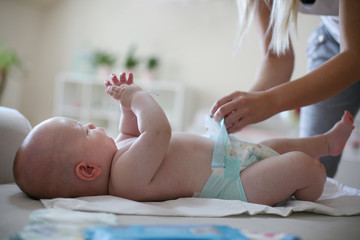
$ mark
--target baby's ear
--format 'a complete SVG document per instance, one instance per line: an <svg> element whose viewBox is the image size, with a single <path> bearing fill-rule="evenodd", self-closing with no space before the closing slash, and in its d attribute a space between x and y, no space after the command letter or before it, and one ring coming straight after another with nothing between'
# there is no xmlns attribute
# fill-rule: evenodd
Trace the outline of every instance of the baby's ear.
<svg viewBox="0 0 360 240"><path fill-rule="evenodd" d="M90 164L86 162L81 162L76 165L75 170L77 177L83 180L90 181L95 179L102 174L102 170L100 167Z"/></svg>

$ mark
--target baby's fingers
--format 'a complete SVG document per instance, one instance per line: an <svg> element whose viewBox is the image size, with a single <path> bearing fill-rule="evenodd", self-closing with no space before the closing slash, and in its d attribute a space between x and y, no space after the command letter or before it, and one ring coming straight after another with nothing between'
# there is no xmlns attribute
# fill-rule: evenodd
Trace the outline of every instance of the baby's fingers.
<svg viewBox="0 0 360 240"><path fill-rule="evenodd" d="M131 73L129 73L129 77L127 79L125 71L119 75L119 79L115 74L111 74L110 79L112 80L110 81L105 81L105 87L113 86L118 86L125 85L123 84L129 85L133 84L133 74ZM108 92L107 89L106 92Z"/></svg>
<svg viewBox="0 0 360 240"><path fill-rule="evenodd" d="M108 86L106 89L106 93L114 98L114 99L119 100L120 100L122 94L124 90L125 89L117 86Z"/></svg>
<svg viewBox="0 0 360 240"><path fill-rule="evenodd" d="M133 73L130 72L129 75L127 83L129 85L133 84Z"/></svg>
<svg viewBox="0 0 360 240"><path fill-rule="evenodd" d="M120 84L120 82L118 78L115 74L111 74L110 78L112 81L114 85L119 86Z"/></svg>
<svg viewBox="0 0 360 240"><path fill-rule="evenodd" d="M120 86L122 84L126 84L127 80L126 82L126 73L124 72L120 74Z"/></svg>
<svg viewBox="0 0 360 240"><path fill-rule="evenodd" d="M109 80L106 80L104 83L104 84L106 88L110 86L112 86L112 85Z"/></svg>

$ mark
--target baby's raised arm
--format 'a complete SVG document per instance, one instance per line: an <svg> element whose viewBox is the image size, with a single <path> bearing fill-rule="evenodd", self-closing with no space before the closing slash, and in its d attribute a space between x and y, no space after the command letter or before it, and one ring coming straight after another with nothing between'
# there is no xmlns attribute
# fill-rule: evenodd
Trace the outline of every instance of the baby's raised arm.
<svg viewBox="0 0 360 240"><path fill-rule="evenodd" d="M127 138L141 135L138 128L136 116L130 108L120 104L122 111L120 118L119 127L119 135L116 141L120 141ZM133 75L134 74L130 73L128 79L126 77L126 73L121 73L119 80L115 74L111 74L111 78L112 84L109 80L105 82L106 89L106 93L111 96L116 100L120 100L120 95L116 93L121 89L117 89L116 86L129 85L133 84ZM114 87L116 88L111 88Z"/></svg>
<svg viewBox="0 0 360 240"><path fill-rule="evenodd" d="M113 166L113 170L116 171L116 183L121 183L122 192L126 192L132 196L136 195L140 191L146 191L150 185L151 181L159 168L166 155L171 135L171 130L169 122L163 110L150 94L144 91L139 87L134 84L124 84L117 86L111 85L107 86L107 93L115 99L119 100L122 108L133 113L136 117L131 120L126 118L127 121L133 121L137 122L139 136L132 135L132 137L138 137L133 142L130 148L119 157ZM121 127L122 131L126 132L124 123Z"/></svg>

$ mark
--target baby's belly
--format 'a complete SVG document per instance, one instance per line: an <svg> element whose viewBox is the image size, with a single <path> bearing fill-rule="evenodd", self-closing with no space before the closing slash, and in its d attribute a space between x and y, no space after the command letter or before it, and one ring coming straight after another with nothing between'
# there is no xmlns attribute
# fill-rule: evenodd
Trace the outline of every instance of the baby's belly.
<svg viewBox="0 0 360 240"><path fill-rule="evenodd" d="M211 164L212 154L215 142L210 139L195 135L183 134L175 134L170 142L169 150L153 181L158 185L160 189L173 198L184 197L191 197L195 193L201 191L211 174Z"/></svg>

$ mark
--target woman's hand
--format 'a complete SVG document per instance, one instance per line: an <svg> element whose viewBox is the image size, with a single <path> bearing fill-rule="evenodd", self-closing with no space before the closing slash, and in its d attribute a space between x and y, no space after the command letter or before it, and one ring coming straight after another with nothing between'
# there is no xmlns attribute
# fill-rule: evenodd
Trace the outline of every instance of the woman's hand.
<svg viewBox="0 0 360 240"><path fill-rule="evenodd" d="M240 130L249 124L256 123L264 120L274 115L272 112L272 100L267 96L267 92L264 91L260 92L244 92L236 91L220 99L212 106L211 111L211 115L216 119L214 120L219 121L223 118L225 118L224 122L228 132L232 133Z"/></svg>

